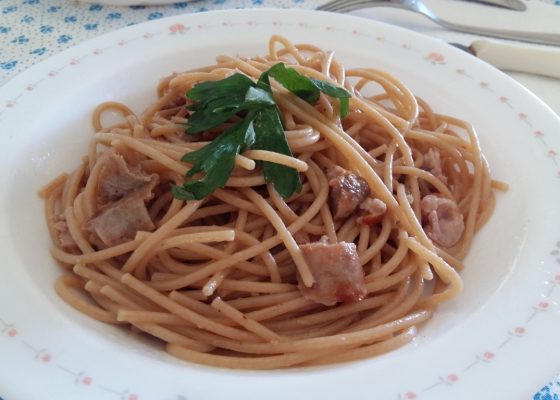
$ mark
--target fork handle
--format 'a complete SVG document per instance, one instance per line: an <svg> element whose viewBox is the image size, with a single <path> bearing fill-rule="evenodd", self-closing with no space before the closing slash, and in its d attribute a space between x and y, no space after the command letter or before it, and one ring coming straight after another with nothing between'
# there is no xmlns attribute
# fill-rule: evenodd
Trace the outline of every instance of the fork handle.
<svg viewBox="0 0 560 400"><path fill-rule="evenodd" d="M451 30L472 34L503 39L513 40L530 43L551 45L560 46L560 34L556 34L532 32L527 32L495 29L479 27L474 27L456 24L451 24L444 21L440 20L435 22L444 27Z"/></svg>

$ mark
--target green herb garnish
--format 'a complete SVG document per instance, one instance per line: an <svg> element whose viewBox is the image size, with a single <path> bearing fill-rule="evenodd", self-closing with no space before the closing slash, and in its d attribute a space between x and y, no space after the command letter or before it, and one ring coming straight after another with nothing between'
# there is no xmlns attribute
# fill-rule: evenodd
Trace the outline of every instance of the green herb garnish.
<svg viewBox="0 0 560 400"><path fill-rule="evenodd" d="M308 78L280 63L262 73L257 83L244 75L237 73L223 80L202 82L193 87L186 95L188 99L196 101L187 108L192 111L187 124L187 134L194 134L208 130L226 122L235 116L240 119L209 144L198 150L185 154L180 160L194 164L185 176L190 178L199 173L205 173L200 179L189 180L182 186L173 186L172 191L173 196L181 200L201 199L212 193L217 188L224 187L233 169L236 155L250 148L271 151L292 156L284 131L279 110L273 98L269 77L273 78L291 92L309 103L315 103L319 98L321 92L341 100L340 113L342 118L347 115L350 95L346 90L324 81ZM301 190L301 181L298 173L295 169L271 162L262 162L265 181L274 183L275 188L282 197L286 198Z"/></svg>
<svg viewBox="0 0 560 400"><path fill-rule="evenodd" d="M255 141L255 132L253 128L253 115L249 116L246 119L237 123L226 130L217 138L209 144L196 151L185 154L181 160L193 163L193 167L187 172L186 176L190 177L204 170L205 176L198 180L192 180L187 182L182 186L172 186L172 193L174 197L185 200L194 199L201 199L212 193L217 187L224 187L234 167L235 156L250 147Z"/></svg>

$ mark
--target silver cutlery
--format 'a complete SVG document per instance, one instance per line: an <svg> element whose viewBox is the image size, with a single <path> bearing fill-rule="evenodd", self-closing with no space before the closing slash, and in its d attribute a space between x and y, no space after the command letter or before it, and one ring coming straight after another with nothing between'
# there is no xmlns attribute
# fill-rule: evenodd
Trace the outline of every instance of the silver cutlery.
<svg viewBox="0 0 560 400"><path fill-rule="evenodd" d="M536 74L556 78L560 78L560 49L508 44L481 39L473 41L470 46L466 46L456 43L449 43L452 45L466 51L475 56L500 69L521 72Z"/></svg>
<svg viewBox="0 0 560 400"><path fill-rule="evenodd" d="M511 30L496 29L464 25L450 22L442 18L420 0L334 0L317 7L318 10L344 13L360 9L375 7L387 7L405 9L421 14L443 27L450 30L483 36L514 40L525 42L553 45L560 45L560 34L532 32L523 32Z"/></svg>
<svg viewBox="0 0 560 400"><path fill-rule="evenodd" d="M470 1L487 5L491 5L501 7L507 9L518 11L524 11L528 8L522 0L465 0Z"/></svg>

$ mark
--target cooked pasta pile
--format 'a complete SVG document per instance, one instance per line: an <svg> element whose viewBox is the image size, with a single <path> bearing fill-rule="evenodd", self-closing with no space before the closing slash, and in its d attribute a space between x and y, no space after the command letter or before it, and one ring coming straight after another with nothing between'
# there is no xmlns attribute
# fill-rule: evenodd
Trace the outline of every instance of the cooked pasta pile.
<svg viewBox="0 0 560 400"><path fill-rule="evenodd" d="M63 174L40 191L46 205L46 217L53 244L51 253L67 270L56 282L56 292L74 308L102 322L126 326L162 340L170 354L192 362L230 368L269 369L340 362L369 357L403 346L415 337L418 326L431 317L438 303L451 299L461 291L460 269L476 232L489 219L495 205L493 189L506 190L505 185L492 180L473 127L465 121L438 114L389 73L371 68L346 69L328 52L311 45L294 45L280 36L271 37L267 56L251 58L219 56L215 65L165 77L157 87L158 100L139 116L122 103L101 103L93 113L94 134L82 163L71 174ZM272 88L293 157L262 150L249 150L236 157L233 172L225 185L203 199L183 201L173 197L171 185L182 185L191 164L180 161L183 155L203 147L229 124L192 136L184 134L190 113L185 93L201 82L219 80L238 72L254 79L279 61L308 77L330 82L345 88L351 94L349 114L341 120L339 101L322 94L316 104L309 104L272 80ZM300 172L302 189L285 200L262 175L262 160L289 166ZM123 122L110 126L101 124L104 112L120 112ZM351 179L363 192L344 192L343 179ZM357 203L344 212L348 200Z"/></svg>

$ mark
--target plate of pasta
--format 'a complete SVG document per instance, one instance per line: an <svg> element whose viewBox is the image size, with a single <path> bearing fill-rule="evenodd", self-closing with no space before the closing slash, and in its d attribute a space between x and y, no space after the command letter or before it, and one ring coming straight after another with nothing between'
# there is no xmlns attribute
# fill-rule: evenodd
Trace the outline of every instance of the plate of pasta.
<svg viewBox="0 0 560 400"><path fill-rule="evenodd" d="M560 212L556 204L560 197L559 120L541 101L501 72L436 40L395 27L350 16L297 10L243 10L179 16L138 25L91 40L37 65L5 85L0 96L2 167L2 278L0 282L0 365L2 398L160 399L299 398L340 399L350 394L385 399L504 398L529 398L557 368L560 288Z"/></svg>

